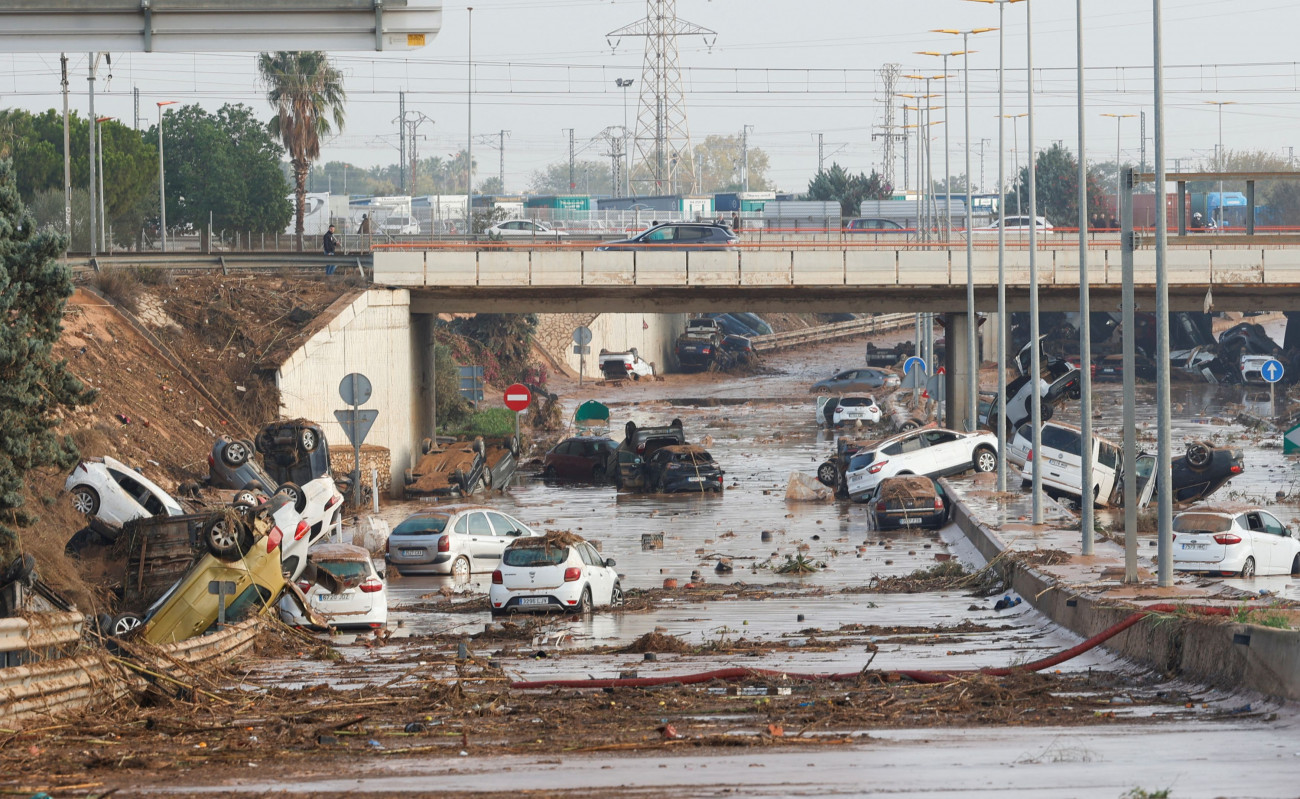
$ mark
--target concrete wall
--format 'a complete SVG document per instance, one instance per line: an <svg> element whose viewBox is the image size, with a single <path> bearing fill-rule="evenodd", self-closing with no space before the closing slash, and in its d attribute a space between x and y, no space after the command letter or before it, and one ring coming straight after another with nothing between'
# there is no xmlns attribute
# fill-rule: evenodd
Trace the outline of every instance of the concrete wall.
<svg viewBox="0 0 1300 799"><path fill-rule="evenodd" d="M412 341L417 327L411 324L409 291L402 289L370 289L361 295L282 363L276 376L281 395L282 413L288 418L304 417L322 424L331 449L351 448L346 436L334 416L334 410L345 408L337 389L344 375L357 371L369 377L373 388L372 398L362 408L379 409L379 415L365 442L389 449L392 467L389 485L402 486L401 472L410 464L411 451L427 424L419 412L420 356Z"/></svg>
<svg viewBox="0 0 1300 799"><path fill-rule="evenodd" d="M584 374L589 377L598 374L598 358L600 350L623 351L635 347L642 358L655 364L657 373L669 372L674 366L673 351L676 338L685 328L687 314L603 314L582 316L574 314L541 314L539 341L555 360L563 364L576 376L579 368L579 356L573 353L572 331L580 324L585 324L592 332L591 353L586 359Z"/></svg>

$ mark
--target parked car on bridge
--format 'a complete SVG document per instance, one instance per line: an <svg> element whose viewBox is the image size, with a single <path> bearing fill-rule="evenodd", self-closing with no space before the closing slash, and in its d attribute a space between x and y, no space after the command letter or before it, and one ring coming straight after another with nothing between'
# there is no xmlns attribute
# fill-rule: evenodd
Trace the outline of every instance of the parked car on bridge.
<svg viewBox="0 0 1300 799"><path fill-rule="evenodd" d="M1231 507L1204 506L1192 508L1176 515L1173 520L1173 568L1177 571L1206 573L1247 578L1259 575L1300 575L1300 542L1295 534L1268 511L1252 507L1237 508Z"/></svg>
<svg viewBox="0 0 1300 799"><path fill-rule="evenodd" d="M1029 215L1007 215L1005 219L1006 236L1027 236L1031 224ZM996 218L989 224L972 230L973 235L980 236L997 235L999 228L999 222ZM1053 225L1042 216L1037 216L1036 233L1046 232L1053 230Z"/></svg>
<svg viewBox="0 0 1300 799"><path fill-rule="evenodd" d="M88 516L95 516L103 521L117 525L133 519L157 516L184 516L184 510L168 493L141 473L108 456L83 459L67 477L64 490L70 493L74 509Z"/></svg>
<svg viewBox="0 0 1300 799"><path fill-rule="evenodd" d="M489 595L490 611L493 617L515 612L560 611L588 614L595 608L614 607L622 604L623 595L614 560L605 558L588 542L570 533L551 532L541 537L514 540L503 552L500 563L493 572Z"/></svg>
<svg viewBox="0 0 1300 799"><path fill-rule="evenodd" d="M884 218L855 218L848 221L844 229L844 233L858 235L870 235L876 237L884 236L893 239L906 239L911 231L896 221Z"/></svg>
<svg viewBox="0 0 1300 799"><path fill-rule="evenodd" d="M467 581L473 573L489 571L497 565L506 546L515 538L540 534L514 517L486 506L466 504L453 504L420 511L408 517L393 529L386 546L386 561L402 575L413 574L451 575L457 582Z"/></svg>
<svg viewBox="0 0 1300 799"><path fill-rule="evenodd" d="M842 371L832 377L817 381L811 388L812 392L842 393L868 391L883 388L897 388L902 382L898 375L878 367L865 367Z"/></svg>
<svg viewBox="0 0 1300 799"><path fill-rule="evenodd" d="M737 235L726 226L714 223L668 223L656 226L631 238L608 242L596 248L599 251L624 250L693 250L697 251L720 250L736 250Z"/></svg>
<svg viewBox="0 0 1300 799"><path fill-rule="evenodd" d="M569 235L566 231L556 229L543 222L523 219L516 219L502 222L487 228L485 232L489 237L516 238L524 237L535 238L557 238Z"/></svg>

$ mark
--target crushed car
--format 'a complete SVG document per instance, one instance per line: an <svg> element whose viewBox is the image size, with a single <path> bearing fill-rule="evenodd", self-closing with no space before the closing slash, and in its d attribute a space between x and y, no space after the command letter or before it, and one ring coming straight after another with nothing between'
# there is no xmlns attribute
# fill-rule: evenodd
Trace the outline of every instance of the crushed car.
<svg viewBox="0 0 1300 799"><path fill-rule="evenodd" d="M607 479L620 489L644 489L648 487L643 467L645 460L661 447L684 444L686 440L681 419L674 419L668 426L638 426L632 420L625 424L625 436L610 460L607 472Z"/></svg>
<svg viewBox="0 0 1300 799"><path fill-rule="evenodd" d="M908 528L937 529L947 524L949 512L946 496L941 484L933 478L915 475L890 477L880 482L871 504L873 524L876 530Z"/></svg>
<svg viewBox="0 0 1300 799"><path fill-rule="evenodd" d="M490 490L504 490L515 473L518 464L519 444L513 436L489 440L480 436L470 441L440 438L436 440L426 438L421 445L422 456L414 468L406 469L404 474L405 496L464 497Z"/></svg>
<svg viewBox="0 0 1300 799"><path fill-rule="evenodd" d="M500 563L493 572L489 594L490 613L495 617L510 613L549 611L588 614L597 608L616 607L622 604L623 594L614 559L604 559L591 543L571 533L552 531L543 536L516 539L503 551Z"/></svg>
<svg viewBox="0 0 1300 799"><path fill-rule="evenodd" d="M622 352L611 352L602 349L599 354L599 368L605 380L620 380L631 379L639 382L643 377L653 379L656 374L654 364L641 359L636 348Z"/></svg>

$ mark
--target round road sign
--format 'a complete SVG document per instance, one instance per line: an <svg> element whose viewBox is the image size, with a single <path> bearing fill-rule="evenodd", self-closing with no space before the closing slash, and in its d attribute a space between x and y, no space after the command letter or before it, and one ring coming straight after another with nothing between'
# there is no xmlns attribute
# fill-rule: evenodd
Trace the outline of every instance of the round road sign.
<svg viewBox="0 0 1300 799"><path fill-rule="evenodd" d="M904 375L909 375L914 368L919 368L923 374L926 370L926 365L924 360L918 356L911 356L905 360L903 368Z"/></svg>
<svg viewBox="0 0 1300 799"><path fill-rule="evenodd" d="M1268 383L1275 383L1281 380L1285 372L1285 368L1281 362L1276 359L1269 359L1261 366L1260 371L1262 378Z"/></svg>
<svg viewBox="0 0 1300 799"><path fill-rule="evenodd" d="M592 333L588 327L584 326L580 326L573 331L572 338L576 345L583 346L590 344L592 337Z"/></svg>
<svg viewBox="0 0 1300 799"><path fill-rule="evenodd" d="M504 401L507 408L513 411L518 412L522 411L529 407L532 399L532 394L528 387L519 383L510 385L505 391L504 396Z"/></svg>
<svg viewBox="0 0 1300 799"><path fill-rule="evenodd" d="M340 397L345 404L357 406L365 404L370 398L372 394L372 385L368 378L360 373L352 373L345 376L341 381L339 388Z"/></svg>

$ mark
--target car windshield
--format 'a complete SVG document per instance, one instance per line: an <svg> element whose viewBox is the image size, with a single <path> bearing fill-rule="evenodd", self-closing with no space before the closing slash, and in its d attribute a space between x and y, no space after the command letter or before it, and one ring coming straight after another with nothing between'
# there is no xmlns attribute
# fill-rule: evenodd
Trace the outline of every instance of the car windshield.
<svg viewBox="0 0 1300 799"><path fill-rule="evenodd" d="M843 407L868 407L874 404L874 402L871 398L857 397L845 397L840 400L840 405Z"/></svg>
<svg viewBox="0 0 1300 799"><path fill-rule="evenodd" d="M1207 513L1184 513L1176 516L1173 520L1172 528L1174 532L1189 533L1214 533L1225 532L1231 529L1231 518L1222 515Z"/></svg>
<svg viewBox="0 0 1300 799"><path fill-rule="evenodd" d="M554 566L565 562L569 556L569 550L565 548L521 547L512 547L504 551L502 562L507 566L522 567Z"/></svg>
<svg viewBox="0 0 1300 799"><path fill-rule="evenodd" d="M446 514L435 514L437 515L420 516L409 518L402 522L392 531L392 535L416 535L442 532L446 529L449 518Z"/></svg>

